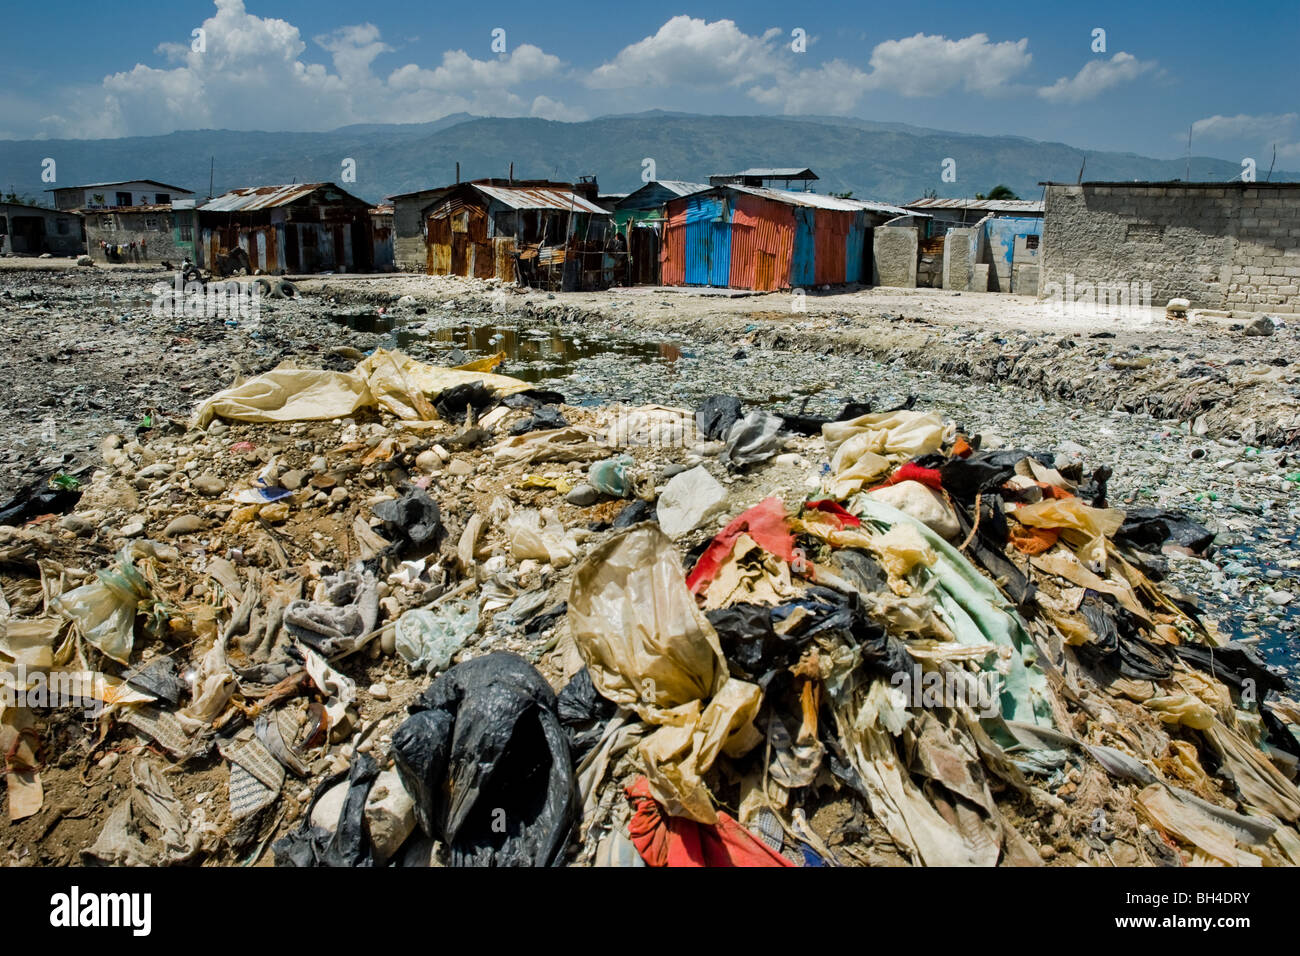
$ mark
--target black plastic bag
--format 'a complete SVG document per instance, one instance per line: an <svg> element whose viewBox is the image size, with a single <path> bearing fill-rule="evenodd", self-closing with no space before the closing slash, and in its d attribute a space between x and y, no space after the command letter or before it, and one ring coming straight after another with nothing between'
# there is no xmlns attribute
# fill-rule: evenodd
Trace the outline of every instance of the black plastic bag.
<svg viewBox="0 0 1300 956"><path fill-rule="evenodd" d="M81 498L82 492L79 487L65 487L51 486L47 480L41 479L25 486L0 508L0 525L20 526L33 518L48 514L62 514L71 510Z"/></svg>
<svg viewBox="0 0 1300 956"><path fill-rule="evenodd" d="M383 521L384 534L395 546L399 554L418 549L426 552L437 547L444 532L438 504L421 489L413 488L400 498L381 502L373 507L373 513Z"/></svg>
<svg viewBox="0 0 1300 956"><path fill-rule="evenodd" d="M474 407L476 420L486 411L498 403L493 390L480 381L476 381L454 386L443 391L435 402L435 408L440 418L458 423L464 422L469 408Z"/></svg>
<svg viewBox="0 0 1300 956"><path fill-rule="evenodd" d="M726 395L713 395L703 400L696 410L696 422L699 430L707 440L724 440L734 423L742 417L742 406L740 400L734 396Z"/></svg>
<svg viewBox="0 0 1300 956"><path fill-rule="evenodd" d="M748 603L738 603L731 606L708 611L705 615L716 632L726 660L741 669L746 676L755 677L774 663L769 659L779 640L772 627L772 607Z"/></svg>
<svg viewBox="0 0 1300 956"><path fill-rule="evenodd" d="M939 466L943 488L952 496L964 501L973 501L976 494L994 489L1006 482L1014 473L1015 466L1023 459L1031 457L1050 468L1054 461L1050 454L1037 453L1022 449L1003 449L994 451L973 453L965 459L952 457Z"/></svg>
<svg viewBox="0 0 1300 956"><path fill-rule="evenodd" d="M453 866L557 866L577 817L577 793L568 741L558 717L556 697L548 684L528 662L513 653L495 652L457 665L438 677L410 709L412 715L393 734L392 753L404 785L414 799L417 822L426 835L438 837L448 846Z"/></svg>
<svg viewBox="0 0 1300 956"><path fill-rule="evenodd" d="M1139 627L1132 613L1117 604L1111 596L1087 589L1080 610L1094 634L1093 642L1080 646L1080 651L1084 656L1103 661L1108 665L1117 669L1122 676L1138 680L1162 680L1168 678L1172 671L1168 661L1158 647L1141 637Z"/></svg>
<svg viewBox="0 0 1300 956"><path fill-rule="evenodd" d="M1143 550L1158 552L1166 541L1171 541L1198 554L1204 553L1215 537L1214 533L1191 519L1184 512L1148 507L1129 509L1121 526L1113 537L1116 543Z"/></svg>
<svg viewBox="0 0 1300 956"><path fill-rule="evenodd" d="M562 414L559 408L553 405L543 405L536 408L531 416L521 420L511 427L509 434L515 436L525 434L531 431L561 428L569 424Z"/></svg>
<svg viewBox="0 0 1300 956"><path fill-rule="evenodd" d="M574 676L557 697L557 714L569 740L572 758L575 763L580 762L586 754L600 739L608 721L617 712L617 706L597 692L587 669L583 668Z"/></svg>
<svg viewBox="0 0 1300 956"><path fill-rule="evenodd" d="M298 828L274 843L272 849L277 866L312 867L318 866L341 867L370 867L375 865L373 850L364 816L365 805L371 788L380 771L378 764L367 754L357 754L347 772L333 775L322 782L315 792ZM311 824L311 814L319 799L346 777L349 787L334 833Z"/></svg>

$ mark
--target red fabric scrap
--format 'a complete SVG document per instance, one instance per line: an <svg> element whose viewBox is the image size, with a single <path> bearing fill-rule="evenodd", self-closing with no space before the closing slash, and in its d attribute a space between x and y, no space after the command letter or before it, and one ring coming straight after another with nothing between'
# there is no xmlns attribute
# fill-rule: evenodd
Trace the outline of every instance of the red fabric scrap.
<svg viewBox="0 0 1300 956"><path fill-rule="evenodd" d="M808 502L805 507L826 513L838 519L841 527L859 527L861 523L860 519L846 510L842 505L832 499L825 499L817 501Z"/></svg>
<svg viewBox="0 0 1300 956"><path fill-rule="evenodd" d="M874 486L870 490L894 485L909 480L918 482L931 488L936 491L942 491L942 483L940 471L936 469L925 468L917 465L912 462L907 462L902 465L886 480Z"/></svg>
<svg viewBox="0 0 1300 956"><path fill-rule="evenodd" d="M743 533L747 532L756 543L770 553L788 562L793 562L794 540L787 525L784 502L778 497L772 495L734 518L712 541L701 556L685 582L693 594L699 595L715 577L730 555L736 540Z"/></svg>
<svg viewBox="0 0 1300 956"><path fill-rule="evenodd" d="M788 867L795 865L760 841L725 812L717 813L718 821L715 825L702 824L689 818L665 816L651 794L647 779L642 775L625 791L635 810L628 824L629 837L647 865L657 867Z"/></svg>

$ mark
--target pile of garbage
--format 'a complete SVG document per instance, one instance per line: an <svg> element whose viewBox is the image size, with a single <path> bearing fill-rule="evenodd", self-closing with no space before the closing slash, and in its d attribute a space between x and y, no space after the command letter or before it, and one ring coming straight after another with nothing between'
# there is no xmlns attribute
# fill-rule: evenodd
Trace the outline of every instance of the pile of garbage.
<svg viewBox="0 0 1300 956"><path fill-rule="evenodd" d="M694 408L565 405L563 396L497 373L502 356L447 369L378 349L349 372L282 366L218 392L185 419L159 415L131 436L108 436L95 474L25 491L0 511L1 736L9 817L26 839L14 862L329 865L1300 865L1300 708L1293 689L1245 642L1225 642L1194 598L1162 585L1168 553L1206 554L1214 536L1179 512L1107 507L1107 467L1088 472L1045 449L982 449L980 437L930 411L850 403L834 418L779 414L718 394Z"/></svg>

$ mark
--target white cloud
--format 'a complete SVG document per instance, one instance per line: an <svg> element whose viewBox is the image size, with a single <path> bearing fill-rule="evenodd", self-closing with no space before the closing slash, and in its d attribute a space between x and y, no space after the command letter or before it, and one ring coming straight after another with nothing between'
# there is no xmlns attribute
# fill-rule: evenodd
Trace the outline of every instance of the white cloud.
<svg viewBox="0 0 1300 956"><path fill-rule="evenodd" d="M1031 64L1027 39L993 42L983 33L957 39L925 34L879 43L872 51L867 70L838 58L815 67L802 67L803 57L792 52L782 30L774 28L757 35L746 34L731 20L708 21L687 16L675 16L654 34L631 44L589 74L585 84L594 89L636 89L690 86L701 88L747 87L746 93L757 102L789 112L850 112L868 91L886 91L908 96L934 96L959 88L985 96L1011 90L1011 81Z"/></svg>
<svg viewBox="0 0 1300 956"><path fill-rule="evenodd" d="M1284 114L1260 115L1239 114L1235 116L1216 115L1195 121L1192 125L1193 135L1205 138L1223 140L1244 137L1266 137L1276 135L1287 136L1300 119L1300 114L1292 112Z"/></svg>
<svg viewBox="0 0 1300 956"><path fill-rule="evenodd" d="M1006 91L1014 78L1029 67L1033 55L1027 51L1028 40L991 42L987 34L979 33L957 40L919 33L911 37L882 42L872 50L868 88L896 92L906 96L936 96L960 86L967 91L988 95Z"/></svg>
<svg viewBox="0 0 1300 956"><path fill-rule="evenodd" d="M783 75L769 87L755 86L747 92L753 99L767 106L779 108L786 114L812 113L835 114L847 113L853 110L869 86L869 76L860 69L837 59L814 69L805 69Z"/></svg>
<svg viewBox="0 0 1300 956"><path fill-rule="evenodd" d="M1072 78L1061 77L1054 84L1038 89L1039 95L1051 101L1076 103L1093 98L1106 90L1130 81L1155 68L1155 61L1141 61L1129 53L1121 51L1112 56L1110 60L1098 59L1090 61Z"/></svg>
<svg viewBox="0 0 1300 956"><path fill-rule="evenodd" d="M731 20L707 21L679 14L664 23L656 33L624 48L611 60L594 69L585 80L594 89L616 89L655 86L720 84L733 86L755 81L778 70L780 54L776 38L782 31L773 27L758 37L746 34Z"/></svg>
<svg viewBox="0 0 1300 956"><path fill-rule="evenodd" d="M748 92L753 99L791 114L804 112L849 113L864 95L874 91L894 93L909 97L937 96L959 88L982 96L1015 92L1014 78L1028 68L1032 59L1027 40L991 42L985 33L954 40L938 35L918 34L898 40L883 41L872 50L867 72L838 58L815 68L776 70L768 85L755 85Z"/></svg>
<svg viewBox="0 0 1300 956"><path fill-rule="evenodd" d="M545 95L539 95L534 98L529 110L530 116L542 119L569 122L579 122L590 117L583 109L568 107L563 103Z"/></svg>
<svg viewBox="0 0 1300 956"><path fill-rule="evenodd" d="M204 22L206 50L195 51L185 44L167 43L157 48L171 66L158 68L141 64L104 78L99 92L82 93L42 118L42 126L53 135L84 137L137 135L206 127L323 130L357 122L422 122L460 111L499 115L528 115L538 110L558 117L574 115L564 104L529 90L526 99L514 90L563 75L564 65L559 58L527 43L514 48L509 54L480 61L461 50L446 51L440 64L431 70L410 63L382 76L375 61L393 51L373 24L350 25L313 38L316 46L330 56L329 66L304 60L308 47L297 27L284 20L250 14L242 0L215 0L216 12Z"/></svg>

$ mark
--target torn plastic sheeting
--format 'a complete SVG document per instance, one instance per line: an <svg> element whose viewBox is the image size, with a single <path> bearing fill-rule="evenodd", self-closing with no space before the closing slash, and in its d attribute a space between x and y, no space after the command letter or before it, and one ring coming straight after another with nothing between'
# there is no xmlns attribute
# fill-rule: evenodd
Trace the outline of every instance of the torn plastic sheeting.
<svg viewBox="0 0 1300 956"><path fill-rule="evenodd" d="M871 413L849 421L827 423L822 429L823 440L831 459L827 490L832 497L842 499L884 475L891 466L907 459L938 450L942 444L947 430L940 415L933 412L896 411L887 413Z"/></svg>
<svg viewBox="0 0 1300 956"><path fill-rule="evenodd" d="M780 418L763 410L754 410L731 426L727 434L721 460L732 468L738 468L766 460L774 456L781 447L780 433L784 423Z"/></svg>
<svg viewBox="0 0 1300 956"><path fill-rule="evenodd" d="M571 531L565 528L554 509L547 508L542 510L523 510L512 513L505 523L505 532L510 543L512 556L517 560L531 559L544 561L556 568L567 567L578 555L578 544Z"/></svg>
<svg viewBox="0 0 1300 956"><path fill-rule="evenodd" d="M455 386L481 381L499 396L528 389L528 383L500 375L426 365L403 354L381 349L369 356L348 373L314 369L300 369L288 363L217 393L198 406L193 422L202 429L216 417L247 422L276 422L322 420L351 416L363 408L379 406L408 421L432 418L429 398Z"/></svg>
<svg viewBox="0 0 1300 956"><path fill-rule="evenodd" d="M794 539L788 527L784 502L773 495L736 516L711 542L699 559L685 582L693 594L700 594L716 576L723 564L730 558L736 540L745 532L765 550L787 562L793 561Z"/></svg>
<svg viewBox="0 0 1300 956"><path fill-rule="evenodd" d="M455 666L433 682L410 708L411 716L394 732L392 750L402 782L414 799L417 820L425 835L438 837L448 846L453 866L558 866L577 816L577 792L568 744L556 712L556 697L547 683L532 666L515 654L495 652Z"/></svg>
<svg viewBox="0 0 1300 956"><path fill-rule="evenodd" d="M418 608L407 610L397 621L395 639L397 653L415 670L430 673L447 670L454 656L476 631L479 623L478 600L451 599L433 608Z"/></svg>
<svg viewBox="0 0 1300 956"><path fill-rule="evenodd" d="M151 560L157 556L156 546L151 541L134 541L118 551L115 566L96 572L96 581L72 590L52 599L51 606L74 621L84 639L109 657L123 664L128 662L133 647L135 618L141 607L152 599L153 591L145 576L135 564L135 560Z"/></svg>
<svg viewBox="0 0 1300 956"><path fill-rule="evenodd" d="M536 431L507 438L495 445L492 450L494 458L503 463L536 464L546 462L567 462L589 460L605 456L609 449L603 442L600 431L583 426L569 426L564 428Z"/></svg>
<svg viewBox="0 0 1300 956"><path fill-rule="evenodd" d="M1076 530L1093 538L1101 536L1112 537L1122 524L1126 514L1121 510L1092 508L1077 498L1061 499L1046 499L1040 502L1017 507L1012 514L1019 523L1032 527Z"/></svg>
<svg viewBox="0 0 1300 956"><path fill-rule="evenodd" d="M715 824L709 825L678 817L665 816L653 798L648 780L641 776L625 791L635 810L628 826L629 836L645 863L653 867L790 867L795 865L768 847L726 813L719 813Z"/></svg>
<svg viewBox="0 0 1300 956"><path fill-rule="evenodd" d="M701 777L722 751L734 756L751 748L760 738L752 723L762 699L758 686L731 678L716 633L699 609L682 576L680 558L666 534L653 523L645 523L610 538L588 556L573 574L569 602L569 629L597 690L607 699L636 711L645 721L660 726L638 749L656 796L675 815L686 815L706 823L715 819L712 803Z"/></svg>
<svg viewBox="0 0 1300 956"><path fill-rule="evenodd" d="M938 585L932 593L938 602L936 610L961 643L976 644L988 641L1011 652L1006 661L1000 700L1003 718L1052 725L1052 719L1046 675L1037 666L1037 649L1014 609L993 583L981 575L962 554L919 521L867 495L857 495L851 506L863 518L893 527L901 522L912 526L935 553L935 561L928 571L938 578ZM994 662L983 664L985 670L1002 670Z"/></svg>

